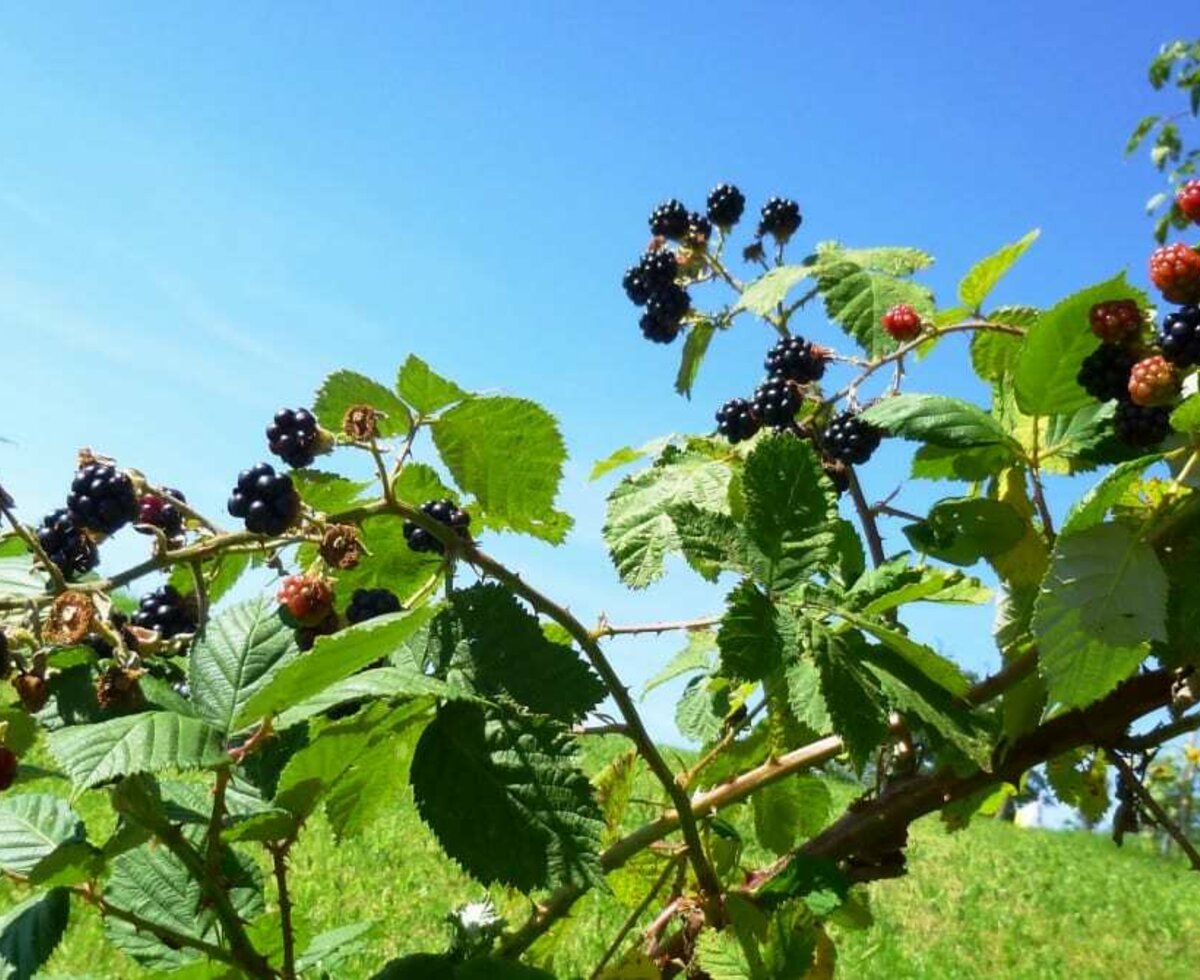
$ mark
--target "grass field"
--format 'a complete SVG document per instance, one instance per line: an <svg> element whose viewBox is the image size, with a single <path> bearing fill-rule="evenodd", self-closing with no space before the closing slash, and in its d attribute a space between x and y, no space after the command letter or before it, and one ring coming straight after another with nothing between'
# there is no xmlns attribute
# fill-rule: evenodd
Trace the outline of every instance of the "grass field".
<svg viewBox="0 0 1200 980"><path fill-rule="evenodd" d="M935 818L915 825L909 853L909 877L870 886L875 925L864 931L839 933L839 976L854 978L958 978L962 977L1067 978L1181 978L1197 976L1196 950L1200 948L1200 879L1178 862L1157 857L1139 840L1118 851L1105 837L1081 833L1022 830L982 818L958 834L947 834ZM294 902L312 933L365 919L379 922L373 955L338 967L337 977L367 977L391 955L443 948L446 936L442 916L457 903L482 896L482 891L445 859L411 807L402 805L359 837L337 846L318 818L293 854ZM105 943L97 916L79 906L67 936L42 976L143 978L150 975ZM553 971L560 977L586 976L626 913L616 897L581 902L576 922L554 949ZM493 896L514 921L520 921L524 900L493 889ZM0 883L0 909L16 894ZM40 791L57 784L41 780Z"/></svg>

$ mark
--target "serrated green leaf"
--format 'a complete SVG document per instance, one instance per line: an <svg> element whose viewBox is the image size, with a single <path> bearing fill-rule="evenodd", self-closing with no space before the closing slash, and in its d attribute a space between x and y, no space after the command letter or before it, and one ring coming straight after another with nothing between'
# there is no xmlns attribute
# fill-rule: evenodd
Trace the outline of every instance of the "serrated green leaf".
<svg viewBox="0 0 1200 980"><path fill-rule="evenodd" d="M200 718L221 733L230 733L249 699L269 682L274 672L299 655L293 631L282 618L278 605L266 597L259 597L232 607L210 619L203 633L193 645L188 658L188 674L191 697Z"/></svg>
<svg viewBox="0 0 1200 980"><path fill-rule="evenodd" d="M23 756L36 741L38 727L33 718L21 707L0 707L0 728L4 733L3 743L17 756Z"/></svg>
<svg viewBox="0 0 1200 980"><path fill-rule="evenodd" d="M958 294L961 301L972 310L977 310L998 283L1015 263L1036 240L1040 233L1040 229L1034 229L1017 241L1006 245L977 263L970 269L959 284Z"/></svg>
<svg viewBox="0 0 1200 980"><path fill-rule="evenodd" d="M966 676L957 664L928 647L910 638L901 628L839 607L836 612L840 617L877 639L921 675L927 678L954 697L965 697L970 685Z"/></svg>
<svg viewBox="0 0 1200 980"><path fill-rule="evenodd" d="M654 439L637 448L626 446L619 448L608 456L595 462L589 476L589 482L594 482L612 471L626 466L650 456L656 456L676 440L672 435Z"/></svg>
<svg viewBox="0 0 1200 980"><path fill-rule="evenodd" d="M730 714L732 707L728 682L722 679L710 679L706 674L690 679L676 705L675 722L678 729L687 738L703 744L713 741L723 730L725 718Z"/></svg>
<svg viewBox="0 0 1200 980"><path fill-rule="evenodd" d="M19 554L0 558L0 596L7 598L24 598L37 596L45 593L49 583L47 575L35 565L31 556Z"/></svg>
<svg viewBox="0 0 1200 980"><path fill-rule="evenodd" d="M703 319L693 323L688 330L682 351L680 364L675 382L676 392L690 399L691 393L712 338L716 331L716 326L710 319Z"/></svg>
<svg viewBox="0 0 1200 980"><path fill-rule="evenodd" d="M11 909L0 918L0 967L5 967L5 980L30 980L53 953L67 927L70 908L69 892L64 889L56 889L46 893L35 895Z"/></svg>
<svg viewBox="0 0 1200 980"><path fill-rule="evenodd" d="M434 722L423 732L412 762L411 779L418 810L449 855L482 883L503 882L524 891L567 883L587 887L601 881L598 847L605 826L587 779L574 765L573 744L561 728L545 719L490 713L468 704L442 705Z"/></svg>
<svg viewBox="0 0 1200 980"><path fill-rule="evenodd" d="M339 705L362 700L428 697L455 700L481 700L470 692L409 668L387 666L362 671L332 684L320 693L284 710L276 717L273 727L277 730L283 730Z"/></svg>
<svg viewBox="0 0 1200 980"><path fill-rule="evenodd" d="M459 503L459 495L443 483L436 470L427 464L409 461L404 466L399 476L393 483L393 494L397 499L408 502L414 506L419 506L430 500L449 499Z"/></svg>
<svg viewBox="0 0 1200 980"><path fill-rule="evenodd" d="M800 899L815 916L828 916L848 898L850 884L832 859L799 853L792 856L786 864L755 892L755 896L761 905L771 908L793 899Z"/></svg>
<svg viewBox="0 0 1200 980"><path fill-rule="evenodd" d="M355 766L338 779L328 792L325 802L325 811L335 837L339 842L358 835L378 817L407 803L403 796L409 784L410 766L416 744L423 727L418 721L389 736L376 742L360 757Z"/></svg>
<svg viewBox="0 0 1200 980"><path fill-rule="evenodd" d="M706 975L713 980L765 980L762 970L753 968L737 935L731 928L720 931L706 929L700 934L696 942L695 959Z"/></svg>
<svg viewBox="0 0 1200 980"><path fill-rule="evenodd" d="M970 403L946 396L914 394L903 394L882 400L864 411L861 416L867 422L900 437L946 448L961 449L975 447L1015 447L1013 441L994 418Z"/></svg>
<svg viewBox="0 0 1200 980"><path fill-rule="evenodd" d="M865 573L846 594L845 601L849 607L865 615L875 616L905 604L920 601L975 604L988 601L992 593L977 580L960 572L933 567L916 567L909 565L907 555L903 555Z"/></svg>
<svg viewBox="0 0 1200 980"><path fill-rule="evenodd" d="M356 955L366 950L365 938L377 929L377 923L369 921L342 926L322 933L312 939L302 953L297 956L295 965L297 973L302 973L308 970L319 970L328 975L329 970L343 962L347 957Z"/></svg>
<svg viewBox="0 0 1200 980"><path fill-rule="evenodd" d="M1015 546L1024 537L1027 522L1014 508L1003 502L987 498L951 498L937 502L924 521L905 525L902 530L913 547L927 555L952 564L968 566L980 560L1003 554Z"/></svg>
<svg viewBox="0 0 1200 980"><path fill-rule="evenodd" d="M1070 475L1091 470L1099 464L1095 456L1099 447L1113 437L1112 421L1115 410L1115 403L1093 403L1067 415L1055 415L1046 420L1041 440L1039 460L1043 472Z"/></svg>
<svg viewBox="0 0 1200 980"><path fill-rule="evenodd" d="M747 681L758 681L781 668L783 653L783 641L778 628L776 608L772 601L751 582L747 580L739 584L727 597L727 611L722 619L717 638L723 673Z"/></svg>
<svg viewBox="0 0 1200 980"><path fill-rule="evenodd" d="M246 570L256 561L249 553L225 553L204 563L208 599L210 607L214 606L232 590ZM195 586L191 566L185 562L174 567L169 578L169 583L182 594L186 595L195 591Z"/></svg>
<svg viewBox="0 0 1200 980"><path fill-rule="evenodd" d="M802 624L801 639L817 671L822 701L836 733L841 736L853 763L860 771L887 733L887 712L876 679L861 666L861 653L866 644L859 633L835 633L810 619ZM811 708L808 716L813 717L814 712Z"/></svg>
<svg viewBox="0 0 1200 980"><path fill-rule="evenodd" d="M709 631L694 631L688 633L687 644L664 667L647 681L642 690L642 698L654 689L686 673L696 670L709 670L713 663L717 647L715 634Z"/></svg>
<svg viewBox="0 0 1200 980"><path fill-rule="evenodd" d="M755 831L760 844L777 855L785 854L801 839L811 836L820 830L828 819L832 803L830 791L823 781L813 776L798 776L769 784L752 797Z"/></svg>
<svg viewBox="0 0 1200 980"><path fill-rule="evenodd" d="M207 768L228 762L221 732L197 719L159 711L154 711L119 717L94 724L68 727L51 732L47 737L48 748L72 782L77 792L129 774Z"/></svg>
<svg viewBox="0 0 1200 980"><path fill-rule="evenodd" d="M318 390L314 406L314 413L322 426L335 433L341 432L345 414L349 408L360 405L370 406L381 414L377 424L379 436L386 438L406 434L411 426L409 410L396 395L382 384L356 372L341 370L329 375Z"/></svg>
<svg viewBox="0 0 1200 980"><path fill-rule="evenodd" d="M39 862L65 843L84 840L84 824L62 798L45 794L11 794L0 798L0 869L22 875L28 875Z"/></svg>
<svg viewBox="0 0 1200 980"><path fill-rule="evenodd" d="M995 382L1015 371L1020 352L1023 338L1015 334L996 331L980 330L971 337L970 354L973 368L978 376L986 381Z"/></svg>
<svg viewBox="0 0 1200 980"><path fill-rule="evenodd" d="M783 303L792 288L813 273L811 267L799 265L785 265L769 270L745 287L735 309L744 309L764 317L773 314L779 304Z"/></svg>
<svg viewBox="0 0 1200 980"><path fill-rule="evenodd" d="M554 507L567 454L557 422L547 411L531 401L505 396L477 397L447 410L432 427L434 441L441 457L459 487L476 498L478 512L487 526L530 534L558 545L571 527L571 519Z"/></svg>
<svg viewBox="0 0 1200 980"><path fill-rule="evenodd" d="M319 637L311 651L305 655L293 657L273 670L244 697L239 698L237 711L229 726L229 731L239 731L267 716L272 716L319 694L332 684L393 653L423 625L433 617L433 607L422 607L417 610L386 615L350 627L330 636ZM437 693L430 690L413 693Z"/></svg>
<svg viewBox="0 0 1200 980"><path fill-rule="evenodd" d="M1200 432L1200 394L1193 394L1183 401L1171 414L1170 419L1172 427L1178 432L1189 433Z"/></svg>
<svg viewBox="0 0 1200 980"><path fill-rule="evenodd" d="M290 475L293 483L302 500L315 510L325 513L335 513L348 508L360 501L360 495L372 485L371 481L353 481L337 474L316 470L304 469L292 471Z"/></svg>
<svg viewBox="0 0 1200 980"><path fill-rule="evenodd" d="M682 452L665 462L627 477L618 484L609 495L606 521L603 531L614 564L623 582L632 588L644 588L663 575L666 553L680 551L681 544L678 532L670 516L672 509L689 502L703 510L727 513L731 471L727 463L697 452Z"/></svg>
<svg viewBox="0 0 1200 980"><path fill-rule="evenodd" d="M105 862L103 852L83 841L72 841L61 845L41 859L29 873L29 881L32 886L44 888L69 887L98 879L104 871Z"/></svg>
<svg viewBox="0 0 1200 980"><path fill-rule="evenodd" d="M923 444L913 455L910 474L915 479L938 480L955 480L973 482L986 480L1012 462L1012 449L1007 445L993 445L959 449Z"/></svg>
<svg viewBox="0 0 1200 980"><path fill-rule="evenodd" d="M1069 707L1082 706L1103 696L1135 670L1148 651L1149 642L1167 640L1166 618L1168 587L1166 576L1151 546L1137 539L1132 530L1120 524L1097 524L1059 538L1035 608L1032 628L1039 647L1039 663L1051 699Z"/></svg>
<svg viewBox="0 0 1200 980"><path fill-rule="evenodd" d="M397 380L396 389L401 398L418 414L428 416L454 403L470 398L470 394L453 382L437 374L421 359L410 353L399 370Z"/></svg>
<svg viewBox="0 0 1200 980"><path fill-rule="evenodd" d="M667 511L679 537L680 549L689 566L709 582L715 582L723 571L746 572L746 547L741 527L727 514L704 510L689 502L672 507Z"/></svg>
<svg viewBox="0 0 1200 980"><path fill-rule="evenodd" d="M1097 302L1132 298L1143 308L1148 304L1146 296L1128 284L1123 274L1074 294L1043 313L1027 333L1013 377L1017 404L1024 414L1044 416L1072 413L1090 403L1092 399L1077 383L1076 378L1083 359L1096 348L1099 342L1087 327L1089 309Z"/></svg>

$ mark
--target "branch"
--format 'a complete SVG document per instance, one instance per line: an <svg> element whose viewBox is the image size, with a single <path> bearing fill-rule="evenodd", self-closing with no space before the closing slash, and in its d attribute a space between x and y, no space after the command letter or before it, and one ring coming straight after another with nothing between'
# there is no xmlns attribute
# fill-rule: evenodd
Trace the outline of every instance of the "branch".
<svg viewBox="0 0 1200 980"><path fill-rule="evenodd" d="M12 499L0 485L0 511L16 533L37 558L40 564L44 566L54 584L56 593L67 590L69 586L61 570L49 557L41 546L40 542L35 534L31 533L21 522L17 520L10 507L9 503Z"/></svg>
<svg viewBox="0 0 1200 980"><path fill-rule="evenodd" d="M859 517L870 551L873 565L877 567L883 564L886 559L875 513L867 501L854 467L846 464L845 470L852 500Z"/></svg>
<svg viewBox="0 0 1200 980"><path fill-rule="evenodd" d="M1200 728L1200 712L1179 719L1173 722L1161 725L1142 735L1125 737L1113 746L1127 753L1139 753L1155 748L1172 739Z"/></svg>
<svg viewBox="0 0 1200 980"><path fill-rule="evenodd" d="M271 855L279 903L281 921L280 925L283 949L283 980L295 980L295 937L292 920L292 908L287 877L287 856L291 841L267 847Z"/></svg>
<svg viewBox="0 0 1200 980"><path fill-rule="evenodd" d="M1154 822L1175 840L1188 858L1193 871L1200 871L1200 854L1175 821L1170 817L1137 777L1124 758L1118 752L1110 751L1108 755L1114 763L1126 785L1132 789L1142 805L1143 809L1148 811Z"/></svg>
<svg viewBox="0 0 1200 980"><path fill-rule="evenodd" d="M621 635L656 634L672 631L682 631L693 632L705 630L721 623L723 617L719 615L711 615L688 620L655 622L630 625L612 625L603 617L590 634L595 639L599 639Z"/></svg>
<svg viewBox="0 0 1200 980"><path fill-rule="evenodd" d="M621 945L665 885L672 874L678 866L677 860L669 860L665 865L662 872L643 899L627 918L590 975L589 980L598 980L607 964L619 950Z"/></svg>

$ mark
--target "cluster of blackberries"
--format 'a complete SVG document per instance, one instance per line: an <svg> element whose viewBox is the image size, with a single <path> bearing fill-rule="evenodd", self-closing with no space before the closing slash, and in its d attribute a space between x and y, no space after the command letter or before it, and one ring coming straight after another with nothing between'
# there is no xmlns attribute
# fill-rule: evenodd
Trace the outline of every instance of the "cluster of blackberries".
<svg viewBox="0 0 1200 980"><path fill-rule="evenodd" d="M196 628L196 616L192 603L172 586L168 584L140 598L138 610L131 616L133 625L158 632L162 638L167 639L182 633L193 633Z"/></svg>
<svg viewBox="0 0 1200 980"><path fill-rule="evenodd" d="M1095 304L1088 313L1091 330L1102 342L1081 364L1076 381L1091 395L1101 401L1115 400L1114 430L1120 440L1136 448L1157 445L1171 433L1170 410L1179 399L1182 383L1181 370L1200 363L1200 307L1186 306L1167 314L1157 334L1157 350L1143 338L1145 318L1134 300L1116 300Z"/></svg>
<svg viewBox="0 0 1200 980"><path fill-rule="evenodd" d="M300 513L301 501L290 477L285 474L277 474L270 464L261 463L240 473L227 505L228 512L233 516L243 519L247 530L257 534L278 535L296 523Z"/></svg>
<svg viewBox="0 0 1200 980"><path fill-rule="evenodd" d="M640 320L640 328L647 339L660 343L669 343L678 335L682 320L691 307L691 300L687 290L676 282L679 266L676 254L664 245L646 252L637 265L627 269L623 279L623 287L630 301L646 309Z"/></svg>
<svg viewBox="0 0 1200 980"><path fill-rule="evenodd" d="M67 509L81 526L101 534L113 534L137 515L137 502L132 481L127 474L106 463L92 462L82 467L75 475L67 501Z"/></svg>
<svg viewBox="0 0 1200 980"><path fill-rule="evenodd" d="M427 501L420 509L424 515L449 527L464 539L467 535L471 516L450 500ZM412 521L405 520L403 527L403 534L409 548L415 552L444 553L444 545L435 536Z"/></svg>
<svg viewBox="0 0 1200 980"><path fill-rule="evenodd" d="M156 527L162 531L168 539L175 539L182 535L184 528L184 514L175 504L186 503L186 498L181 491L169 488L163 488L163 494L151 493L144 494L139 498L136 524Z"/></svg>
<svg viewBox="0 0 1200 980"><path fill-rule="evenodd" d="M717 413L718 432L734 443L749 439L764 425L786 430L792 423L802 400L802 386L818 381L823 377L828 357L827 350L796 336L781 338L768 352L764 364L767 376L750 399L735 398L725 403Z"/></svg>
<svg viewBox="0 0 1200 980"><path fill-rule="evenodd" d="M266 433L270 452L279 457L292 468L301 468L311 464L321 447L320 429L317 420L308 409L282 409L275 414L272 424L266 428Z"/></svg>

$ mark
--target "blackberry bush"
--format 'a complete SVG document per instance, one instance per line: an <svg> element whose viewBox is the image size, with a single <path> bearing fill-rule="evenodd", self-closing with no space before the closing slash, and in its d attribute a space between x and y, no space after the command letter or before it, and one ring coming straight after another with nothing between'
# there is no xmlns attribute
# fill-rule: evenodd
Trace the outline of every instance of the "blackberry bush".
<svg viewBox="0 0 1200 980"><path fill-rule="evenodd" d="M137 513L137 501L132 481L128 475L109 464L93 462L82 467L74 477L67 500L67 509L81 527L103 534L112 534L134 519Z"/></svg>

